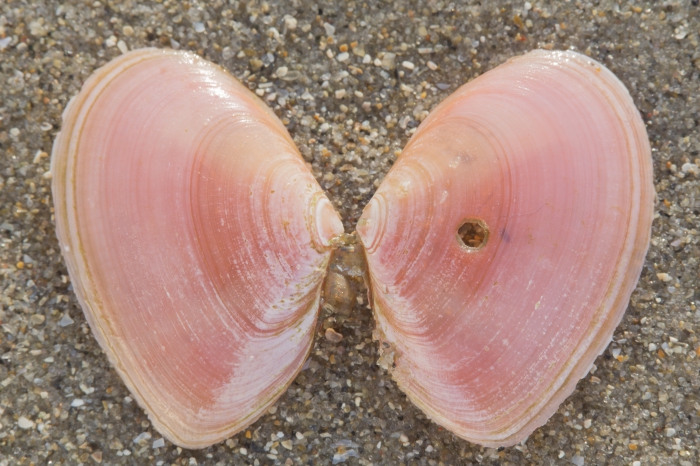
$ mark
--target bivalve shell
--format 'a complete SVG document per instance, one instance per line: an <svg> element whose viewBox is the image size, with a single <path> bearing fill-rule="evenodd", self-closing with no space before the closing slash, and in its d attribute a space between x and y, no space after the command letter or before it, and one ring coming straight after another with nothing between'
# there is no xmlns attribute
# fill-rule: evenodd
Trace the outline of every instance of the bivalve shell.
<svg viewBox="0 0 700 466"><path fill-rule="evenodd" d="M190 53L144 49L124 54L93 73L65 111L63 127L52 152L53 189L58 236L74 288L93 332L119 374L159 431L179 446L198 448L220 441L253 422L281 395L303 365L312 343L322 282L329 259L331 239L344 231L339 217L306 166L282 123L256 96L220 68Z"/></svg>
<svg viewBox="0 0 700 466"><path fill-rule="evenodd" d="M625 310L640 273L650 237L654 194L650 148L643 123L624 85L601 64L577 53L537 51L511 60L459 89L423 122L365 209L357 228L366 249L371 289L371 301L380 331L394 357L393 376L412 401L437 422L467 440L489 446L507 446L521 441L551 416L606 347Z"/></svg>

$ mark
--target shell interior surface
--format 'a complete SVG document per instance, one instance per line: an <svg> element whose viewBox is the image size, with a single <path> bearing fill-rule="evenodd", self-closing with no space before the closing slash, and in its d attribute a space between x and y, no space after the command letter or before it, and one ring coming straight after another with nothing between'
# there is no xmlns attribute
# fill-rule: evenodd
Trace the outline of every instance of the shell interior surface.
<svg viewBox="0 0 700 466"><path fill-rule="evenodd" d="M371 289L371 302L380 331L395 353L393 376L412 401L437 422L467 440L489 446L512 445L522 440L549 418L611 340L641 272L650 237L654 194L650 148L643 123L624 85L602 65L577 53L536 51L511 60L459 89L423 122L366 207L357 228L366 249ZM461 233L471 230L472 237L465 241Z"/></svg>
<svg viewBox="0 0 700 466"><path fill-rule="evenodd" d="M322 280L329 260L331 239L344 231L339 217L306 166L286 130L274 114L247 89L220 68L189 53L144 48L121 56L95 72L65 110L63 128L53 148L52 165L57 231L75 291L96 338L127 385L160 432L177 445L194 448L208 446L249 425L275 401L300 370L312 345Z"/></svg>

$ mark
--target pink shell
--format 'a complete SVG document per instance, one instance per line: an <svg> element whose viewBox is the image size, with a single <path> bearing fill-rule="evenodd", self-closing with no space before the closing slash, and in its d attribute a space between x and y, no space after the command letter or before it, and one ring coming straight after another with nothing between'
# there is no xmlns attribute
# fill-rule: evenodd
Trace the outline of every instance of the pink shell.
<svg viewBox="0 0 700 466"><path fill-rule="evenodd" d="M638 279L650 238L654 194L650 148L643 123L624 85L604 66L578 53L536 51L511 60L459 89L435 110L420 127L364 211L357 228L366 249L374 310L380 331L395 353L393 376L412 401L437 422L464 439L489 446L512 445L524 439L554 413L610 341ZM485 221L490 235L481 249L467 249L456 235L465 218Z"/></svg>
<svg viewBox="0 0 700 466"><path fill-rule="evenodd" d="M339 217L304 163L283 125L263 103L222 69L189 53L143 49L126 54L97 70L65 111L63 128L52 153L53 186L58 236L76 293L97 340L157 429L176 445L193 448L204 447L221 440L252 423L279 397L301 368L312 345L322 280L329 260L331 238L343 232Z"/></svg>

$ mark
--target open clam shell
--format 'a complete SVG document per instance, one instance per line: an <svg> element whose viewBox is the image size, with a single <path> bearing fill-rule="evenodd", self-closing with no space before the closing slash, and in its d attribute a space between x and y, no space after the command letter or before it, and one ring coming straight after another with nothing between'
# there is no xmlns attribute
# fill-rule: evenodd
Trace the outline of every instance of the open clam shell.
<svg viewBox="0 0 700 466"><path fill-rule="evenodd" d="M650 148L643 123L624 85L604 66L578 53L536 51L511 60L459 89L423 122L363 212L357 228L366 249L372 296L371 301L382 335L394 353L393 377L410 398L434 420L467 440L489 446L513 445L545 422L572 391L610 341L639 276L650 237L654 194Z"/></svg>
<svg viewBox="0 0 700 466"><path fill-rule="evenodd" d="M196 448L210 445L251 424L279 396L301 368L312 344L322 281L329 259L331 239L343 232L342 223L304 163L284 126L262 102L222 69L189 53L144 48L121 56L94 73L64 112L64 123L52 154L53 189L58 236L76 293L95 336L129 389L160 432L179 446Z"/></svg>

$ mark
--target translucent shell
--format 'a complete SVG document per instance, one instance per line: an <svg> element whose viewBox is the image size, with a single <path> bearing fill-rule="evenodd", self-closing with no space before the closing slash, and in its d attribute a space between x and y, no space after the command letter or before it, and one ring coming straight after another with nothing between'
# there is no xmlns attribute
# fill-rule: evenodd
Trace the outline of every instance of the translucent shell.
<svg viewBox="0 0 700 466"><path fill-rule="evenodd" d="M204 447L221 440L252 423L280 396L301 368L312 344L322 281L329 259L331 239L344 231L340 219L301 158L284 126L262 102L222 69L189 53L144 49L125 54L95 72L65 110L62 130L52 153L53 188L58 236L74 288L94 335L130 390L160 432L177 445L192 448Z"/></svg>
<svg viewBox="0 0 700 466"><path fill-rule="evenodd" d="M536 51L511 60L459 89L423 122L367 206L357 228L365 247L371 286L371 301L379 328L395 353L393 376L412 401L436 421L464 439L489 446L508 446L523 440L554 413L610 341L638 279L650 238L654 194L650 148L643 123L624 85L602 65L577 53ZM471 244L465 243L458 231L467 222L484 227Z"/></svg>

